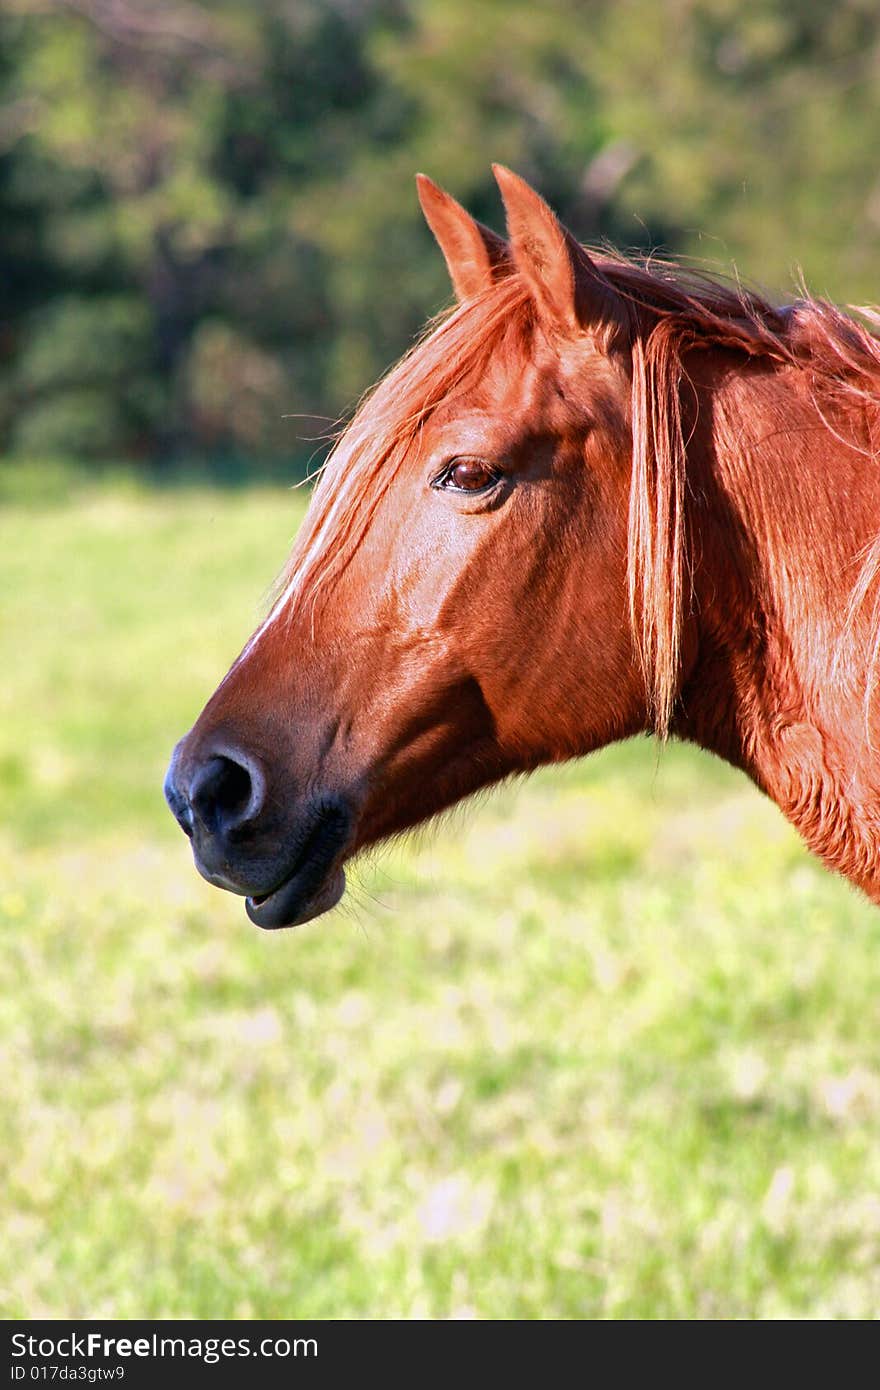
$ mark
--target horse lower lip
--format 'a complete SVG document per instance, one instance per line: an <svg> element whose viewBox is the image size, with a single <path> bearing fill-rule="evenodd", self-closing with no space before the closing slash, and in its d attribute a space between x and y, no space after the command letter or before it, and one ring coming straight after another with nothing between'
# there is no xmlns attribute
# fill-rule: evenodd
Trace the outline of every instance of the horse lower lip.
<svg viewBox="0 0 880 1390"><path fill-rule="evenodd" d="M248 897L244 905L251 921L262 928L271 930L300 924L330 909L339 901L345 889L345 877L341 867L334 867L349 837L351 822L347 811L334 807L320 815L307 838L299 857L288 877L269 894Z"/></svg>
<svg viewBox="0 0 880 1390"><path fill-rule="evenodd" d="M299 925L331 909L342 897L345 887L345 875L342 868L338 868L322 880L315 890L305 896L298 881L299 875L295 875L272 894L259 899L247 898L245 905L247 915L254 924L266 930L272 930Z"/></svg>

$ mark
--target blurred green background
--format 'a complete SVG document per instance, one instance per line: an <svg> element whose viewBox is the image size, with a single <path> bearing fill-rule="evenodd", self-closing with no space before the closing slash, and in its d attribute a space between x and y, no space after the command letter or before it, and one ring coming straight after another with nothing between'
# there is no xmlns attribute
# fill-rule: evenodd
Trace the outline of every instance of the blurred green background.
<svg viewBox="0 0 880 1390"><path fill-rule="evenodd" d="M340 910L293 933L259 934L235 900L203 885L159 794L166 757L254 625L308 499L290 489L327 430L449 295L440 258L417 214L412 174L423 167L491 224L500 220L488 164L498 158L533 180L584 238L663 248L729 268L788 297L799 266L814 290L854 303L878 298L880 19L875 0L546 4L405 0L273 3L94 0L3 0L0 13L0 857L1 1313L5 1316L854 1317L880 1314L880 927L876 911L808 858L778 812L738 775L694 750L635 742L506 790L359 867Z"/></svg>

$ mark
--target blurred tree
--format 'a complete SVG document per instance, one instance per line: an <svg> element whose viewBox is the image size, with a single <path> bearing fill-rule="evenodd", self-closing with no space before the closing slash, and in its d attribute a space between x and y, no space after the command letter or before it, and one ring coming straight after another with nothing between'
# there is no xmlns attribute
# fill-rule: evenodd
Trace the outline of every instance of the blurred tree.
<svg viewBox="0 0 880 1390"><path fill-rule="evenodd" d="M786 290L798 264L818 291L862 301L876 296L875 266L880 239L880 174L876 161L880 58L880 13L875 0L664 0L546 0L265 0L257 6L242 0L1 0L0 15L0 260L5 291L0 340L0 447L24 452L175 457L189 452L290 455L299 436L319 434L404 347L427 314L449 296L442 265L418 216L411 175L424 167L488 222L500 221L489 164L499 158L533 179L582 236L632 246L656 244L742 269L747 276Z"/></svg>

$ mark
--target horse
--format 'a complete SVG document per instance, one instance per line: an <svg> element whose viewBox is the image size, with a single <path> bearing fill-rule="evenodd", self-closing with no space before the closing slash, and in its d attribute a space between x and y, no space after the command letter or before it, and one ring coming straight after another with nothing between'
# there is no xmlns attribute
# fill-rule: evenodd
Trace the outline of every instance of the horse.
<svg viewBox="0 0 880 1390"><path fill-rule="evenodd" d="M305 922L338 903L351 857L502 780L642 733L692 741L741 769L774 800L823 862L880 903L880 808L875 697L880 650L880 354L877 317L808 296L781 308L736 283L666 261L585 250L526 181L495 165L507 222L506 238L481 225L431 179L418 175L420 204L448 265L456 299L360 405L328 458L268 613L173 754L165 785L167 799L208 882L245 897L249 919L267 930Z"/></svg>

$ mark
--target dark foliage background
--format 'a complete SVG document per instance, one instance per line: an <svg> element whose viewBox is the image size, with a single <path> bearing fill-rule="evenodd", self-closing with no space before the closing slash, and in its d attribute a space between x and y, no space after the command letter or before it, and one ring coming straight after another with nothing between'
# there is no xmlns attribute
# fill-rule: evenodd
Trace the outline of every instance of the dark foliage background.
<svg viewBox="0 0 880 1390"><path fill-rule="evenodd" d="M880 96L880 11L875 0L558 0L233 0L5 0L0 7L0 265L3 293L0 351L0 451L11 456L173 460L225 456L287 464L395 358L448 292L441 263L418 214L412 175L423 167L490 223L500 220L489 161L505 161L536 183L581 236L690 254L789 294L798 266L816 291L855 302L876 298L880 215L878 100Z"/></svg>

